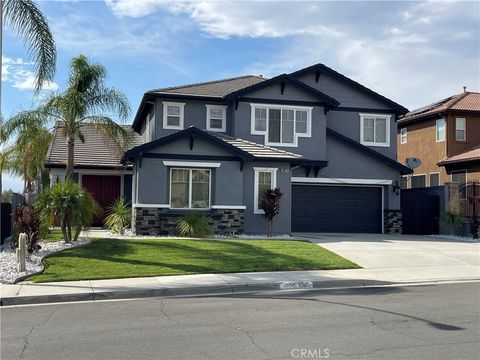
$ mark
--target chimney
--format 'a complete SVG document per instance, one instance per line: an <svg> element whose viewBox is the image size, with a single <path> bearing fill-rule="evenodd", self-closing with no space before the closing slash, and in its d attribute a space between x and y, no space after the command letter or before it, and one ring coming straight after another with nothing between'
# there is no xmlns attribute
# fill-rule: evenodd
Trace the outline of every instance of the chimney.
<svg viewBox="0 0 480 360"><path fill-rule="evenodd" d="M463 86L464 94L466 91L467 87L465 86Z"/></svg>

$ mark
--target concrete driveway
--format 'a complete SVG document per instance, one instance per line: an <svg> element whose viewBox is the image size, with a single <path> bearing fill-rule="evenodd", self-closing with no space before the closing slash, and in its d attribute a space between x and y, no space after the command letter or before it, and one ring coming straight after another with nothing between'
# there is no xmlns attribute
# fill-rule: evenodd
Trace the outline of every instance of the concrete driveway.
<svg viewBox="0 0 480 360"><path fill-rule="evenodd" d="M401 275L406 278L416 278L420 276L426 279L436 280L480 279L480 244L427 236L367 234L337 234L315 233L295 233L295 237L316 243L340 255L353 261L365 269L375 270L377 273L382 272L386 275Z"/></svg>

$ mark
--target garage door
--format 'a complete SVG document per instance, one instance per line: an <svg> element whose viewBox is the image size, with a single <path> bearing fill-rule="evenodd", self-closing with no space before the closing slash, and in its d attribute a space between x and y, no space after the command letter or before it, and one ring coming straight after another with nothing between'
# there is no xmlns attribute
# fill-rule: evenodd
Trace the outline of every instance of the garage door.
<svg viewBox="0 0 480 360"><path fill-rule="evenodd" d="M292 185L292 232L335 232L358 233L382 233L382 189L378 187L329 186L311 185Z"/></svg>

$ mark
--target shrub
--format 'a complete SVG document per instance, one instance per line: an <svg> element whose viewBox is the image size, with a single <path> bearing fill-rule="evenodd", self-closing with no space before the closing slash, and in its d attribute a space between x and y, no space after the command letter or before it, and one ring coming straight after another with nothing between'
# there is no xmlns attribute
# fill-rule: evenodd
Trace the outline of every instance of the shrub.
<svg viewBox="0 0 480 360"><path fill-rule="evenodd" d="M188 213L181 218L177 222L176 230L178 235L185 237L204 237L208 236L211 232L210 228L208 224L208 220L206 216L195 213Z"/></svg>
<svg viewBox="0 0 480 360"><path fill-rule="evenodd" d="M16 219L15 223L13 227L14 232L14 236L11 243L11 247L15 250L18 246L18 241L20 233L25 233L27 236L27 250L29 254L39 251L41 247L38 243L40 236L42 226L40 218L37 212L33 206L25 205L16 210L15 219Z"/></svg>
<svg viewBox="0 0 480 360"><path fill-rule="evenodd" d="M465 223L465 219L464 216L459 213L453 212L446 212L441 214L440 219L440 223L447 227L448 227L450 234L454 234L463 227Z"/></svg>
<svg viewBox="0 0 480 360"><path fill-rule="evenodd" d="M94 216L101 214L101 207L96 203L91 194L82 188L77 184L67 181L66 183L58 183L42 192L37 198L36 205L42 220L48 226L52 225L55 219L59 220L64 240L66 242L76 241L82 229L89 228L92 222ZM72 238L72 228L75 232Z"/></svg>
<svg viewBox="0 0 480 360"><path fill-rule="evenodd" d="M131 210L128 203L125 203L123 198L119 198L114 201L109 207L107 211L107 216L105 219L105 225L114 233L122 235L124 234L124 229L130 225L131 219Z"/></svg>
<svg viewBox="0 0 480 360"><path fill-rule="evenodd" d="M272 235L272 226L274 217L279 214L280 206L280 201L283 194L279 188L271 189L266 190L265 194L260 203L258 207L264 211L263 215L267 223L268 236L271 237Z"/></svg>

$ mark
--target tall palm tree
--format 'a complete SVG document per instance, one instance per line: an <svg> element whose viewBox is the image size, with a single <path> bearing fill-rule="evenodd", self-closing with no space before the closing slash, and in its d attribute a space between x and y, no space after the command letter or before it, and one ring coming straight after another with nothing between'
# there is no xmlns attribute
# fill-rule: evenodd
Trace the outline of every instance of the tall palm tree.
<svg viewBox="0 0 480 360"><path fill-rule="evenodd" d="M21 128L32 121L42 125L51 124L61 128L67 142L67 178L72 178L74 166L74 146L77 139L83 142L82 125L88 124L94 127L108 138L114 140L124 149L131 140L131 133L114 121L110 114L112 113L122 121L127 120L130 114L130 107L126 95L113 88L106 87L104 83L107 76L106 70L102 65L89 61L83 54L71 60L68 87L63 93L53 93L44 100L37 109L21 112L9 119L5 125L5 132L10 133L12 129Z"/></svg>
<svg viewBox="0 0 480 360"><path fill-rule="evenodd" d="M56 60L56 50L55 43L46 18L36 5L32 0L0 0L0 29L3 29L3 20L18 36L22 38L29 52L31 58L35 64L36 79L35 84L35 90L38 91L46 81L52 80L55 74ZM0 30L0 59L1 61L2 39Z"/></svg>
<svg viewBox="0 0 480 360"><path fill-rule="evenodd" d="M3 132L8 135L16 135L15 141L10 150L12 166L14 167L15 173L22 176L24 181L24 193L31 193L34 189L37 194L42 190L42 176L45 170L44 164L50 144L52 140L52 136L51 132L34 118L27 119L21 126L12 129L9 122L3 125Z"/></svg>
<svg viewBox="0 0 480 360"><path fill-rule="evenodd" d="M15 167L13 158L12 153L13 155L13 149L11 148L6 148L1 151L0 152L0 195L3 191L2 186L3 186L2 182L3 172L11 172L15 171Z"/></svg>

